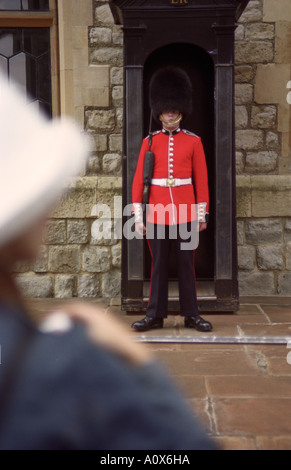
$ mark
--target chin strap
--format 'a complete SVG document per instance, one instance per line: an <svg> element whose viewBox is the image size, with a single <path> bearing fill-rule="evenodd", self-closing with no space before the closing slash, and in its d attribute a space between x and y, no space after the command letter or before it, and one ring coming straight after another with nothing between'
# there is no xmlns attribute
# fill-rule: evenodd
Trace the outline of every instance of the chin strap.
<svg viewBox="0 0 291 470"><path fill-rule="evenodd" d="M172 122L166 121L163 117L161 114L159 119L163 122L162 123L168 126L173 126L177 124L179 124L182 119L182 114L180 114L176 120Z"/></svg>

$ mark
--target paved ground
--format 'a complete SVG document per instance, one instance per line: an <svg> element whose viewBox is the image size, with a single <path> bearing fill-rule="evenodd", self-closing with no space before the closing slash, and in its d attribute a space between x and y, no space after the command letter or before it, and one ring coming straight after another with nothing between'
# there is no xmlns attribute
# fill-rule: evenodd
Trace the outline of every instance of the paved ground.
<svg viewBox="0 0 291 470"><path fill-rule="evenodd" d="M214 331L208 335L184 329L182 319L178 316L170 316L166 321L164 329L150 332L145 336L137 333L137 339L148 342L148 347L153 350L158 360L162 362L173 378L194 411L203 423L209 433L224 450L284 450L291 450L291 299L278 298L251 298L241 299L241 308L237 314L204 314L205 318L213 323ZM54 307L57 301L38 300L29 303L31 312L38 317ZM129 325L141 315L127 315L114 305L110 308ZM290 337L290 350L286 345Z"/></svg>

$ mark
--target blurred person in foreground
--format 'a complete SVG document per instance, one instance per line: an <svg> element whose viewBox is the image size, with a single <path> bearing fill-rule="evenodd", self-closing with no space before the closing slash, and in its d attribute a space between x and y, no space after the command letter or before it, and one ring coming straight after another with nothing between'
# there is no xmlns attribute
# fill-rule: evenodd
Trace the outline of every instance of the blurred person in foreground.
<svg viewBox="0 0 291 470"><path fill-rule="evenodd" d="M37 327L29 318L24 302L11 273L16 262L34 260L37 255L46 218L64 189L67 177L78 173L86 157L84 138L72 124L65 122L47 122L24 103L23 98L0 77L0 327L1 360L0 369L0 449L49 449L152 450L215 449L214 445L188 409L168 378L144 346L129 339L127 329L104 309L77 301L62 306L62 312L52 314Z"/></svg>

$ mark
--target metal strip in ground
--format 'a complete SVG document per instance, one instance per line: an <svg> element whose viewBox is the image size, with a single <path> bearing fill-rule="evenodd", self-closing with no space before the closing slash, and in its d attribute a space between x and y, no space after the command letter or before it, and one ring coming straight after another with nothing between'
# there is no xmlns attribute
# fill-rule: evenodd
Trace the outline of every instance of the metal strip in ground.
<svg viewBox="0 0 291 470"><path fill-rule="evenodd" d="M179 343L222 344L275 344L282 345L291 344L291 336L287 337L269 336L270 337L247 336L226 337L206 336L156 336L143 335L135 337L138 342L155 343Z"/></svg>

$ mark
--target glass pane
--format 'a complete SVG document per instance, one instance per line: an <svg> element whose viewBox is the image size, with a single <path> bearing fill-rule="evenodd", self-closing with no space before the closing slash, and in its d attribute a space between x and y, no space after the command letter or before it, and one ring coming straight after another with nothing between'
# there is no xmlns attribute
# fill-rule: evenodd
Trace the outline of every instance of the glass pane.
<svg viewBox="0 0 291 470"><path fill-rule="evenodd" d="M38 102L37 106L49 116L51 116L52 109L51 102L51 69L50 46L50 32L49 28L2 28L0 31L0 69L12 80L17 83L22 92L26 95L29 102Z"/></svg>
<svg viewBox="0 0 291 470"><path fill-rule="evenodd" d="M20 0L0 0L0 10L20 10L21 8L21 4Z"/></svg>
<svg viewBox="0 0 291 470"><path fill-rule="evenodd" d="M0 73L5 74L3 75L8 76L8 62L6 58L0 55Z"/></svg>
<svg viewBox="0 0 291 470"><path fill-rule="evenodd" d="M21 53L10 59L9 64L9 76L12 80L16 82L21 90L21 92L27 95L29 101L36 98L36 66L35 59L23 53Z"/></svg>
<svg viewBox="0 0 291 470"><path fill-rule="evenodd" d="M51 117L51 105L38 100L37 100L30 102L28 106L31 107L32 107L43 114L44 114L48 117Z"/></svg>
<svg viewBox="0 0 291 470"><path fill-rule="evenodd" d="M31 54L36 57L38 57L50 51L50 35L49 28L34 28L32 29L28 28L23 30L23 50Z"/></svg>
<svg viewBox="0 0 291 470"><path fill-rule="evenodd" d="M22 9L25 10L49 10L49 0L22 0Z"/></svg>
<svg viewBox="0 0 291 470"><path fill-rule="evenodd" d="M37 85L38 83L37 92L37 97L41 100L46 101L44 102L50 103L51 97L51 83L50 64L50 60L49 54L46 54L37 60Z"/></svg>
<svg viewBox="0 0 291 470"><path fill-rule="evenodd" d="M16 54L22 50L21 44L22 40L21 35L21 30L17 29L13 29L3 28L0 31L0 54L8 58Z"/></svg>
<svg viewBox="0 0 291 470"><path fill-rule="evenodd" d="M21 10L42 11L49 11L49 0L0 0L0 10Z"/></svg>

